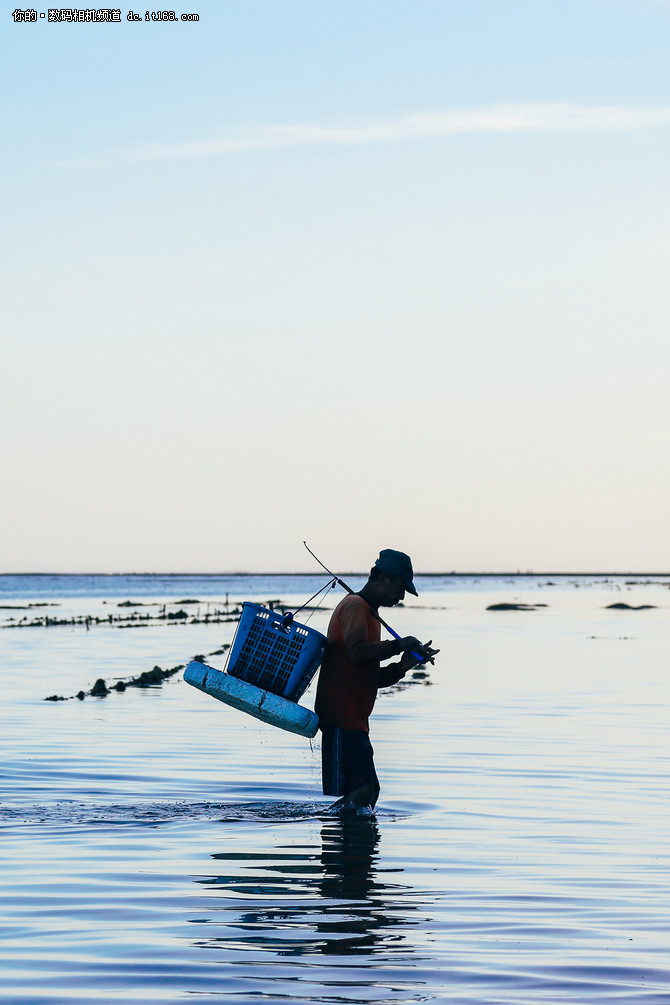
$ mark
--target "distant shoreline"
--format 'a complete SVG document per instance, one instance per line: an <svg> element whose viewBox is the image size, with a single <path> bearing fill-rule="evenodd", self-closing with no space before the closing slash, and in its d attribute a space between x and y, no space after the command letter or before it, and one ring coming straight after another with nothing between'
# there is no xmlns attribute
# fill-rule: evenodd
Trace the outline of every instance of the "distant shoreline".
<svg viewBox="0 0 670 1005"><path fill-rule="evenodd" d="M8 576L17 577L107 577L111 578L118 577L128 578L133 577L198 578L231 578L252 577L286 577L291 576L325 578L325 574L318 572L271 572L265 571L251 572L94 572L0 572L0 577ZM488 572L459 572L455 571L443 572L425 572L415 571L414 576L424 578L527 578L548 577L561 578L590 576L599 578L610 577L637 577L666 578L670 577L670 571L662 572L634 571L572 571L566 572L546 571L530 572L510 571ZM367 576L369 570L355 571L349 570L337 574L342 577L356 577Z"/></svg>

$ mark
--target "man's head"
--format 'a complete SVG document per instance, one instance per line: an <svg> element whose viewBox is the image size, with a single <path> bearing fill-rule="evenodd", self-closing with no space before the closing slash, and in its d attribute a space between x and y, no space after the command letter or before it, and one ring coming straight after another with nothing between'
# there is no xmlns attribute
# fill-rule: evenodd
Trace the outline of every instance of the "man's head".
<svg viewBox="0 0 670 1005"><path fill-rule="evenodd" d="M413 571L410 557L402 552L384 548L381 552L370 573L369 583L374 585L374 590L379 606L393 606L403 600L406 591L418 597L413 581Z"/></svg>

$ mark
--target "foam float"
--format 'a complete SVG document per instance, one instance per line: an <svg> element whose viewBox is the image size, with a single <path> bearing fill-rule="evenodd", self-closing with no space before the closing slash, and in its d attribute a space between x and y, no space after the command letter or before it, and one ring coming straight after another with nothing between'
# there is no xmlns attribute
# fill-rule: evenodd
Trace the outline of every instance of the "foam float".
<svg viewBox="0 0 670 1005"><path fill-rule="evenodd" d="M316 735L319 723L318 715L296 702L310 684L320 664L327 641L323 634L294 621L292 615L271 611L259 605L245 602L225 672L195 660L190 662L183 673L186 682L220 701L271 725L310 738Z"/></svg>
<svg viewBox="0 0 670 1005"><path fill-rule="evenodd" d="M184 672L184 678L188 683L222 702L240 710L276 727L310 738L315 736L318 729L319 719L315 713L297 703L234 677L230 674L197 661L190 661Z"/></svg>

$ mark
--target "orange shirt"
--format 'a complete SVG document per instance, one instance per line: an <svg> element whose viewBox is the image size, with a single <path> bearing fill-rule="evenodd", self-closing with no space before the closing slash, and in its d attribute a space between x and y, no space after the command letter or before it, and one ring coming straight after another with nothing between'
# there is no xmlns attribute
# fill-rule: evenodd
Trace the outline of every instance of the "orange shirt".
<svg viewBox="0 0 670 1005"><path fill-rule="evenodd" d="M347 595L338 605L331 618L328 630L328 642L320 670L315 703L315 711L323 723L350 730L369 732L368 718L374 706L380 681L380 661L397 654L398 648L394 640L380 642L380 626L367 602L359 595Z"/></svg>

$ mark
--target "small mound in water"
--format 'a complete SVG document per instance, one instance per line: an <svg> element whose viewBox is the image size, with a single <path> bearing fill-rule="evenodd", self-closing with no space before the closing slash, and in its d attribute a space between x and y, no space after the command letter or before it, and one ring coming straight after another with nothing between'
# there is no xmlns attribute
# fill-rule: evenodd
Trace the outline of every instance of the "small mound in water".
<svg viewBox="0 0 670 1005"><path fill-rule="evenodd" d="M548 605L544 603L531 604L519 603L496 603L488 606L486 609L490 611L530 611L542 608L546 608Z"/></svg>
<svg viewBox="0 0 670 1005"><path fill-rule="evenodd" d="M624 602L618 602L606 606L606 609L627 610L639 610L654 609L656 605L645 604L634 606L636 605L630 605Z"/></svg>
<svg viewBox="0 0 670 1005"><path fill-rule="evenodd" d="M88 695L95 697L105 697L110 694L112 690L122 693L129 687L138 687L143 688L161 684L165 680L169 678L183 668L183 663L172 668L165 670L156 665L151 671L144 671L139 676L117 681L112 687L108 687L104 679L99 678L88 692L80 691L72 697L82 700ZM52 702L69 700L63 696L52 695L43 699Z"/></svg>
<svg viewBox="0 0 670 1005"><path fill-rule="evenodd" d="M75 695L68 697L56 694L47 697L43 700L54 702L64 701L74 698L82 701L87 695L95 697L105 697L113 691L123 693L130 687L144 688L159 685L185 667L181 664L165 670L156 664L151 671L144 671L138 676L120 679L109 687L104 679L99 678L88 692L81 690ZM226 643L219 649L207 655L220 655L230 650L230 645ZM193 659L202 663L206 659L205 655L197 655Z"/></svg>

